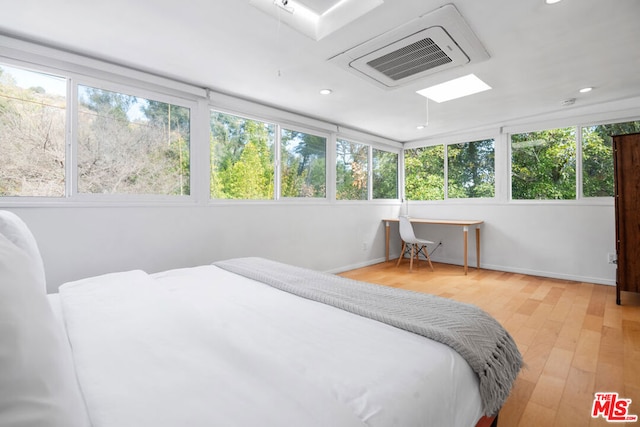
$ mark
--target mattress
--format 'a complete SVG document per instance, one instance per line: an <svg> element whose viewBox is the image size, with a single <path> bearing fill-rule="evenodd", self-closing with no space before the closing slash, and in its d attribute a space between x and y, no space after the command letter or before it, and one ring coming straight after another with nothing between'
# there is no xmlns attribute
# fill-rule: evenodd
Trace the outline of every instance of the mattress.
<svg viewBox="0 0 640 427"><path fill-rule="evenodd" d="M323 304L298 297L213 266L203 266L148 275L138 271L101 276L63 285L61 293L48 296L60 325L68 335L82 392L94 427L118 427L152 425L156 427L181 425L262 426L302 425L307 426L475 426L482 414L477 376L461 356L449 347L406 331Z"/></svg>

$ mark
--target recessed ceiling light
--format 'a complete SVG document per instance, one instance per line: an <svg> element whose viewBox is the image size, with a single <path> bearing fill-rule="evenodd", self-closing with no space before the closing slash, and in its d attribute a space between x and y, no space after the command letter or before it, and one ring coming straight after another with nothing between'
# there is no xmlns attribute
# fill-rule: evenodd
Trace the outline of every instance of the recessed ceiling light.
<svg viewBox="0 0 640 427"><path fill-rule="evenodd" d="M332 93L332 90L330 89L321 89L320 92L321 95L328 95Z"/></svg>
<svg viewBox="0 0 640 427"><path fill-rule="evenodd" d="M548 4L554 4L559 2L562 0L545 0L545 3Z"/></svg>
<svg viewBox="0 0 640 427"><path fill-rule="evenodd" d="M426 125L425 124L421 124L417 126L416 125L416 129L421 130L426 128Z"/></svg>
<svg viewBox="0 0 640 427"><path fill-rule="evenodd" d="M589 92L594 88L590 87L586 87L579 90L580 93L585 93Z"/></svg>
<svg viewBox="0 0 640 427"><path fill-rule="evenodd" d="M472 73L468 75L455 79L427 88L417 91L417 93L439 103L477 93L491 89L491 87L489 86Z"/></svg>

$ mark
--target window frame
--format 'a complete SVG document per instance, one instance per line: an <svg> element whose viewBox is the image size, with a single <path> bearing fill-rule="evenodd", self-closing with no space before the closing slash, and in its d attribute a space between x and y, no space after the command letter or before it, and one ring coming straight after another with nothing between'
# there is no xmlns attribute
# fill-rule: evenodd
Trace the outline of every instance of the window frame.
<svg viewBox="0 0 640 427"><path fill-rule="evenodd" d="M450 204L479 203L496 203L499 199L499 165L498 161L499 157L499 144L500 138L495 133L485 132L479 132L476 134L466 134L462 136L449 137L435 140L428 144L421 144L417 143L405 144L402 152L403 166L402 189L403 187L402 200L414 203L446 203ZM453 145L464 144L493 139L494 155L494 193L493 197L481 197L469 198L449 197L449 170L448 159L449 157L448 146ZM406 192L406 166L404 163L405 151L419 148L434 147L439 145L443 146L443 198L430 200L417 200L407 199Z"/></svg>
<svg viewBox="0 0 640 427"><path fill-rule="evenodd" d="M576 164L579 165L579 173L577 173L577 183L576 192L578 200L584 199L587 200L601 202L608 202L616 196L584 196L584 171L583 130L584 128L618 124L632 122L640 122L640 116L637 117L630 119L599 120L597 121L585 123L578 123L576 126L577 129L576 134L577 143L576 154ZM611 172L613 176L615 171L612 168Z"/></svg>
<svg viewBox="0 0 640 427"><path fill-rule="evenodd" d="M640 121L640 115L607 113L605 114L594 114L573 119L553 120L535 123L524 126L513 126L502 128L502 134L505 138L508 177L504 184L508 187L507 203L513 204L572 205L614 206L614 196L600 196L592 197L583 195L583 149L582 128L601 125ZM573 127L576 138L575 157L576 167L576 197L572 199L514 199L512 193L511 177L512 161L511 134L531 132Z"/></svg>
<svg viewBox="0 0 640 427"><path fill-rule="evenodd" d="M181 202L195 200L194 189L198 187L195 181L194 172L192 163L194 158L193 135L193 130L196 125L194 120L195 112L198 107L195 101L190 102L184 99L162 93L135 87L130 85L82 76L71 80L72 103L71 110L72 115L71 146L72 155L70 165L72 169L70 177L71 192L68 197L83 201L99 200L117 202L143 201L150 202ZM147 100L157 101L189 109L190 113L189 121L190 129L189 151L190 175L189 173L190 195L131 194L114 194L82 193L78 192L78 142L77 137L79 104L78 95L78 85L88 86L92 88L143 98Z"/></svg>
<svg viewBox="0 0 640 427"><path fill-rule="evenodd" d="M0 198L0 205L13 206L65 206L72 205L89 206L136 205L193 204L196 200L196 190L198 186L194 165L194 130L197 125L198 102L196 97L153 84L133 84L138 82L125 76L109 75L105 78L80 73L66 68L49 66L34 62L0 56L0 63L38 73L51 74L65 79L67 83L65 137L65 193L62 197L42 196L4 196ZM78 85L82 85L166 103L190 109L190 139L189 143L190 167L189 181L190 187L190 195L134 194L114 194L82 193L78 192L78 142L77 138L79 105L78 100Z"/></svg>
<svg viewBox="0 0 640 427"><path fill-rule="evenodd" d="M401 176L401 171L404 167L403 162L401 164L402 150L397 151L389 149L388 147L383 148L375 145L370 145L370 150L369 165L370 163L369 178L370 182L369 187L369 201L375 201L380 202L387 201L396 202L402 199L401 194L402 196L403 187L401 184ZM373 150L375 150L395 154L397 158L396 163L396 196L395 198L374 198L373 195L374 188L373 177L374 168L373 161Z"/></svg>
<svg viewBox="0 0 640 427"><path fill-rule="evenodd" d="M207 126L208 127L207 162L208 167L207 174L207 199L209 204L234 203L258 203L273 202L277 199L279 180L279 143L280 139L279 132L280 131L278 123L273 120L269 120L259 117L223 108L217 107L210 103L207 106L208 117ZM215 112L237 117L248 120L270 124L274 126L274 149L274 156L272 160L274 169L274 194L273 198L265 199L226 199L212 198L210 185L211 174L213 165L209 161L211 157L211 131L210 127L211 113Z"/></svg>
<svg viewBox="0 0 640 427"><path fill-rule="evenodd" d="M339 201L367 201L372 199L372 188L371 184L372 180L372 147L368 144L347 138L335 137L333 147L335 147L335 160L333 163L336 176L335 178L336 188L335 200ZM341 141L351 144L355 144L363 147L366 151L366 197L362 199L350 199L338 198L338 193L337 170L338 165L337 146L340 140Z"/></svg>
<svg viewBox="0 0 640 427"><path fill-rule="evenodd" d="M578 163L580 157L581 160L581 148L578 143L578 127L575 125L567 125L563 126L554 126L525 130L518 132L509 132L506 136L506 141L508 148L509 176L508 189L509 187L509 202L522 202L557 203L570 202L575 200L579 200L578 185L581 178L581 173L582 167ZM548 198L542 199L513 199L513 153L511 136L515 134L534 132L552 131L562 129L572 129L575 136L574 144L575 156L574 160L575 164L575 168L574 187L576 196L572 199L552 199Z"/></svg>
<svg viewBox="0 0 640 427"><path fill-rule="evenodd" d="M11 38L4 38L0 50L0 61L9 66L62 77L67 80L67 100L65 132L65 195L61 197L35 196L4 196L0 198L0 206L40 207L45 206L106 206L122 205L148 206L168 204L190 205L213 203L272 203L276 201L291 203L335 203L335 174L330 166L335 164L334 144L336 136L350 140L361 141L381 150L398 153L397 186L399 200L405 199L405 176L404 151L411 148L443 144L448 159L446 145L493 138L495 145L495 195L493 199L485 198L475 199L459 198L419 202L460 204L481 203L489 204L514 203L613 205L613 197L583 197L582 127L640 120L640 112L635 104L622 103L613 110L596 113L592 109L546 115L534 122L527 118L507 121L503 127L498 124L460 134L402 143L348 129L341 129L336 125L219 93L212 96L210 90L167 78L67 52ZM77 109L77 83L169 103L190 109L190 194L185 196L173 195L132 195L78 194L74 185L77 178L77 166L74 116ZM326 180L327 193L325 198L278 198L264 201L210 200L208 183L209 171L208 116L210 109L264 121L291 129L327 137ZM509 134L568 126L576 127L576 200L513 200L511 193L511 151ZM398 199L372 199L370 194L368 202L398 204ZM366 201L344 201L339 203L361 203ZM280 174L279 169L275 174L278 181ZM280 137L279 128L275 136Z"/></svg>
<svg viewBox="0 0 640 427"><path fill-rule="evenodd" d="M333 160L332 162L334 174L336 173L337 161L336 157L338 140L342 140L348 142L362 145L367 147L367 199L337 199L337 175L333 178L335 194L333 198L336 202L341 204L350 203L398 203L401 199L401 195L404 187L400 185L403 168L403 164L401 164L401 159L403 151L401 148L398 149L373 142L369 142L364 138L358 138L351 136L340 134L335 134L333 140ZM373 149L380 151L391 153L396 155L396 198L373 198L374 189L373 178Z"/></svg>
<svg viewBox="0 0 640 427"><path fill-rule="evenodd" d="M322 201L326 202L335 197L335 174L330 166L335 156L335 149L332 144L335 140L332 133L298 124L294 124L290 122L276 122L276 176L275 201L297 201L305 203ZM302 133L325 138L325 193L324 197L286 197L282 195L281 175L282 169L282 130Z"/></svg>

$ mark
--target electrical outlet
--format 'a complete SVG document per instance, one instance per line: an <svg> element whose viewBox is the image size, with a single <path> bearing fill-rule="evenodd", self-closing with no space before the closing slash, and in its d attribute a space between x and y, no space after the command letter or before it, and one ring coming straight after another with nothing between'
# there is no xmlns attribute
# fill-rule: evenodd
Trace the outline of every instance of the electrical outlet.
<svg viewBox="0 0 640 427"><path fill-rule="evenodd" d="M608 253L607 256L607 260L608 264L616 264L617 262L616 254L612 253Z"/></svg>
<svg viewBox="0 0 640 427"><path fill-rule="evenodd" d="M365 252L367 251L367 244L368 243L364 242L362 244L362 251Z"/></svg>

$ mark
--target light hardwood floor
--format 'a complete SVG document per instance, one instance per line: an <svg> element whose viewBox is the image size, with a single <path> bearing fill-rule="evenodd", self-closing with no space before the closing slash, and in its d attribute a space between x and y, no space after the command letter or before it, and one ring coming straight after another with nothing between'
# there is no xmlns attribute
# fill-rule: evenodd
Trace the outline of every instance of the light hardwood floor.
<svg viewBox="0 0 640 427"><path fill-rule="evenodd" d="M395 260L342 273L344 277L437 295L477 305L495 317L513 335L527 365L521 372L511 393L500 414L498 427L527 426L544 427L548 426L575 427L612 425L601 417L593 420L591 412L595 392L617 392L621 398L633 399L628 413L640 416L640 295L622 292L622 306L615 304L615 287L471 268L467 277L460 266L434 263L434 273L423 260L419 269L409 272L407 260L397 268ZM615 423L614 425L640 425L636 423Z"/></svg>

